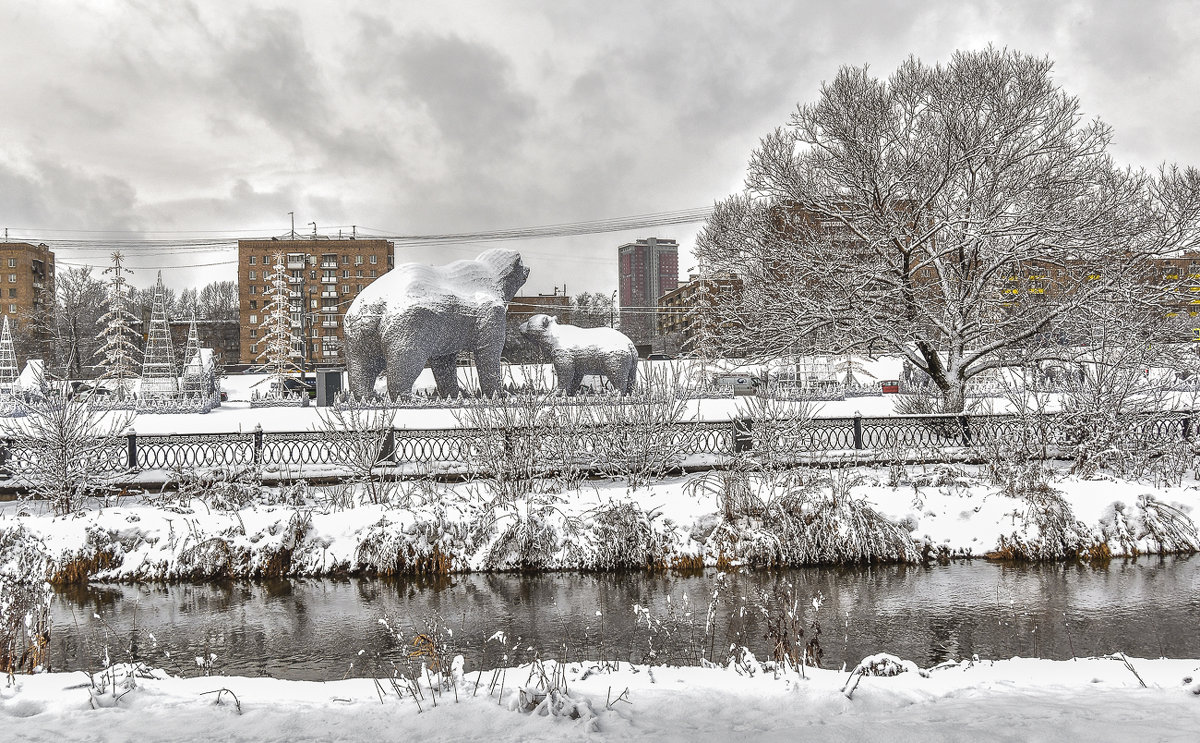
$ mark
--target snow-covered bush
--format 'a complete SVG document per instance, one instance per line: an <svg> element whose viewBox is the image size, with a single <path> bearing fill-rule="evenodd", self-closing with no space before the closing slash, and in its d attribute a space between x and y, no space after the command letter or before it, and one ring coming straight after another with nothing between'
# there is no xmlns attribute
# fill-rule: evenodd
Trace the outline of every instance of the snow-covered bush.
<svg viewBox="0 0 1200 743"><path fill-rule="evenodd" d="M1149 494L1141 494L1136 499L1136 511L1131 513L1123 502L1114 502L1106 510L1100 521L1100 531L1107 543L1117 545L1119 553L1135 556L1142 552L1152 551L1159 554L1187 552L1192 553L1200 552L1200 534L1195 523L1179 504L1165 504Z"/></svg>
<svg viewBox="0 0 1200 743"><path fill-rule="evenodd" d="M1026 508L1014 512L1014 519L1020 522L1020 529L999 537L997 556L1013 559L1036 560L1052 560L1072 558L1107 558L1109 554L1107 546L1101 535L1091 529L1076 517L1070 505L1057 490L1048 488L1044 490L1030 490L1020 496Z"/></svg>
<svg viewBox="0 0 1200 743"><path fill-rule="evenodd" d="M790 473L762 473L735 471L707 475L694 481L693 493L715 495L722 509L723 520L705 541L708 553L756 565L786 565L790 566L887 562L916 562L919 557L915 544L906 528L880 514L864 500L853 495L852 491L864 478L847 468L833 470L818 482Z"/></svg>
<svg viewBox="0 0 1200 743"><path fill-rule="evenodd" d="M369 503L376 504L386 503L394 490L394 483L385 478L376 470L388 454L386 448L394 435L393 424L397 411L396 407L334 406L318 410L322 433L328 447L337 453L336 461L348 470L351 483L357 485Z"/></svg>
<svg viewBox="0 0 1200 743"><path fill-rule="evenodd" d="M671 434L673 425L681 419L686 409L686 401L679 393L682 388L681 371L677 369L651 368L642 373L640 395L605 398L593 408L595 424L593 446L599 471L606 475L624 478L635 489L647 486L681 464L682 455Z"/></svg>
<svg viewBox="0 0 1200 743"><path fill-rule="evenodd" d="M86 395L72 398L57 396L31 399L26 403L29 415L22 419L0 418L0 428L18 452L21 480L34 497L49 502L56 513L64 515L82 507L87 498L102 492L115 469L113 465L124 445L123 435L134 418L131 412L111 412L95 409Z"/></svg>
<svg viewBox="0 0 1200 743"><path fill-rule="evenodd" d="M48 559L42 542L20 522L0 525L0 672L9 673L24 671L32 672L44 667L49 658L51 588L47 581Z"/></svg>
<svg viewBox="0 0 1200 743"><path fill-rule="evenodd" d="M632 501L623 500L609 503L591 513L591 530L595 545L595 554L587 568L599 570L637 570L655 566L656 560L661 560L665 553L661 538L654 528L654 522L660 517L656 511L648 512Z"/></svg>

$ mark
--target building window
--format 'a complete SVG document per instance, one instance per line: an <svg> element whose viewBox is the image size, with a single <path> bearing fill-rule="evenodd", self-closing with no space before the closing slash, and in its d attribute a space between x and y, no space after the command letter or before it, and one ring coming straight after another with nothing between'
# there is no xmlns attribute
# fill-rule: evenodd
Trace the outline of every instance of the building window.
<svg viewBox="0 0 1200 743"><path fill-rule="evenodd" d="M9 297L12 298L16 298L17 296L17 289L15 288L10 288L9 291Z"/></svg>
<svg viewBox="0 0 1200 743"><path fill-rule="evenodd" d="M372 254L369 258L369 260L370 264L375 265L377 264L377 256Z"/></svg>
<svg viewBox="0 0 1200 743"><path fill-rule="evenodd" d="M318 301L315 299L311 299L310 302L310 307L314 309L318 307Z"/></svg>
<svg viewBox="0 0 1200 743"><path fill-rule="evenodd" d="M361 292L363 288L363 286L364 285L360 284L355 285L357 286L356 290L357 292Z"/></svg>
<svg viewBox="0 0 1200 743"><path fill-rule="evenodd" d="M257 294L257 285L250 285L249 288L249 294L253 295Z"/></svg>
<svg viewBox="0 0 1200 743"><path fill-rule="evenodd" d="M8 263L9 267L12 268L16 268L17 266L17 259L15 258L9 258Z"/></svg>
<svg viewBox="0 0 1200 743"><path fill-rule="evenodd" d="M341 288L341 293L345 294L349 292L349 286L347 285L342 285Z"/></svg>
<svg viewBox="0 0 1200 743"><path fill-rule="evenodd" d="M355 274L356 278L363 278L364 274L363 269L356 269L356 270Z"/></svg>
<svg viewBox="0 0 1200 743"><path fill-rule="evenodd" d="M15 315L17 311L17 305L15 304L10 304L9 307L9 313L13 314Z"/></svg>
<svg viewBox="0 0 1200 743"><path fill-rule="evenodd" d="M249 331L249 335L252 339L257 337L257 329L253 328L252 327Z"/></svg>
<svg viewBox="0 0 1200 743"><path fill-rule="evenodd" d="M16 283L17 281L17 275L15 274L9 274L9 283Z"/></svg>
<svg viewBox="0 0 1200 743"><path fill-rule="evenodd" d="M249 318L249 322L252 324L257 324L258 322L258 318L257 314L250 314Z"/></svg>
<svg viewBox="0 0 1200 743"><path fill-rule="evenodd" d="M310 271L310 280L316 281L315 280L317 279L317 275L316 271Z"/></svg>
<svg viewBox="0 0 1200 743"><path fill-rule="evenodd" d="M342 271L342 278L344 279L349 278L350 274L350 272L347 268Z"/></svg>
<svg viewBox="0 0 1200 743"><path fill-rule="evenodd" d="M342 264L348 264L349 262L349 256L347 255L343 255L342 254L341 259Z"/></svg>
<svg viewBox="0 0 1200 743"><path fill-rule="evenodd" d="M249 257L249 265L256 265L256 260L257 256L252 255L250 256Z"/></svg>
<svg viewBox="0 0 1200 743"><path fill-rule="evenodd" d="M251 280L256 280L257 278L257 274L255 270L250 270L248 274L248 279Z"/></svg>
<svg viewBox="0 0 1200 743"><path fill-rule="evenodd" d="M257 301L255 300L251 300L249 304L251 310L252 309L257 309Z"/></svg>
<svg viewBox="0 0 1200 743"><path fill-rule="evenodd" d="M359 255L358 254L355 258L355 264L356 266L364 264L363 263L363 256Z"/></svg>
<svg viewBox="0 0 1200 743"><path fill-rule="evenodd" d="M370 272L370 277L372 278L376 278L377 276L377 270L375 269L371 269Z"/></svg>
<svg viewBox="0 0 1200 743"><path fill-rule="evenodd" d="M255 356L258 352L258 348L257 344L252 344L250 348L251 354L255 354Z"/></svg>

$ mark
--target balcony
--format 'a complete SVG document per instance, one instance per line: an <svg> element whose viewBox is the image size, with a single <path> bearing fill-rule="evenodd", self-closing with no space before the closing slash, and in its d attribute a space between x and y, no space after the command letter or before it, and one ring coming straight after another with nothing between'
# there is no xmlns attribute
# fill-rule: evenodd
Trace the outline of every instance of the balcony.
<svg viewBox="0 0 1200 743"><path fill-rule="evenodd" d="M335 291L324 291L321 293L321 297L327 299L335 299L338 297L338 293Z"/></svg>
<svg viewBox="0 0 1200 743"><path fill-rule="evenodd" d="M321 280L320 278L321 283L328 284L336 284L338 279L334 276L322 276Z"/></svg>
<svg viewBox="0 0 1200 743"><path fill-rule="evenodd" d="M320 262L320 269L335 269L339 266L336 260L329 261L328 260Z"/></svg>
<svg viewBox="0 0 1200 743"><path fill-rule="evenodd" d="M296 257L294 256L288 256L286 266L289 269L302 269L306 267L306 262L305 257L301 256Z"/></svg>
<svg viewBox="0 0 1200 743"><path fill-rule="evenodd" d="M293 289L288 291L289 298L299 298L302 296L302 292L298 290Z"/></svg>
<svg viewBox="0 0 1200 743"><path fill-rule="evenodd" d="M337 321L323 321L321 324L322 327L329 328L335 328L339 325Z"/></svg>
<svg viewBox="0 0 1200 743"><path fill-rule="evenodd" d="M290 284L302 284L304 281L303 277L289 276L288 280Z"/></svg>

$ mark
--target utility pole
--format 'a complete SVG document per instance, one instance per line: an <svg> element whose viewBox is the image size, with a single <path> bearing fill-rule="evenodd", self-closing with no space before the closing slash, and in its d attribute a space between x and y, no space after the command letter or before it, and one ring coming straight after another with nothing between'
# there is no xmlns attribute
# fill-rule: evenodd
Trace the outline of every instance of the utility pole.
<svg viewBox="0 0 1200 743"><path fill-rule="evenodd" d="M618 292L617 290L613 290L612 297L610 304L610 327L615 329L615 310Z"/></svg>

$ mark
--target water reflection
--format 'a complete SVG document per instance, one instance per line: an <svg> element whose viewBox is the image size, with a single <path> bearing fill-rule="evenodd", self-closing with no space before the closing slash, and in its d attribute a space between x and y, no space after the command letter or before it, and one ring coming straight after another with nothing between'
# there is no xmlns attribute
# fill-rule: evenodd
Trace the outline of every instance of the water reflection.
<svg viewBox="0 0 1200 743"><path fill-rule="evenodd" d="M218 672L315 680L378 673L411 663L408 640L416 632L437 631L477 668L524 660L535 653L551 657L696 662L703 656L719 659L732 643L747 645L761 657L769 656L766 615L795 600L819 626L825 666L851 665L870 652L888 651L926 665L973 655L1001 658L1017 655L1059 658L1122 651L1141 656L1200 657L1196 618L1200 613L1200 558L1145 558L1097 567L1078 564L1000 565L978 561L948 565L759 571L733 574L557 574L538 576L487 574L404 580L312 580L214 583L74 586L61 589L53 607L53 662L56 670L96 667L106 650L114 661L136 657L181 673L198 673L195 658L216 654ZM650 608L650 618L634 616L634 605ZM812 597L824 598L819 611L811 610ZM502 631L508 642L487 639Z"/></svg>

